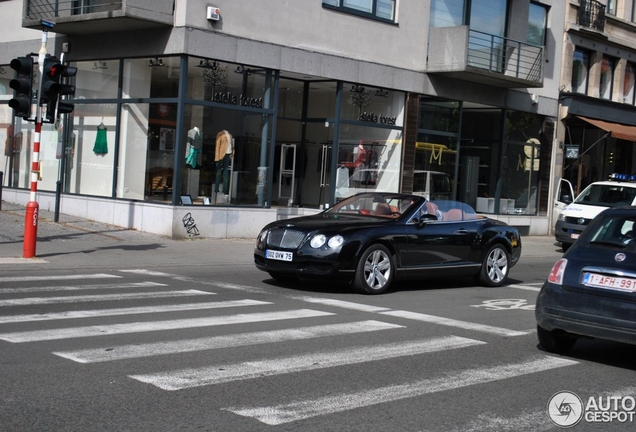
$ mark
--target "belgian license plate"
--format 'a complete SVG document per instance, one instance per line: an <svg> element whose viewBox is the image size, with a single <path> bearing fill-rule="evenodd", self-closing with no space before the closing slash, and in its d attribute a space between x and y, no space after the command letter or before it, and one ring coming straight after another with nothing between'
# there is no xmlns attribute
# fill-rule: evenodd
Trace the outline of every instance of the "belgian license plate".
<svg viewBox="0 0 636 432"><path fill-rule="evenodd" d="M580 234L578 233L571 233L571 238L574 239L578 239L580 236Z"/></svg>
<svg viewBox="0 0 636 432"><path fill-rule="evenodd" d="M608 276L592 273L584 273L583 284L597 287L636 292L636 279L614 276Z"/></svg>
<svg viewBox="0 0 636 432"><path fill-rule="evenodd" d="M271 250L266 250L266 258L269 259L285 261L292 261L293 259L293 254L294 253L290 252Z"/></svg>

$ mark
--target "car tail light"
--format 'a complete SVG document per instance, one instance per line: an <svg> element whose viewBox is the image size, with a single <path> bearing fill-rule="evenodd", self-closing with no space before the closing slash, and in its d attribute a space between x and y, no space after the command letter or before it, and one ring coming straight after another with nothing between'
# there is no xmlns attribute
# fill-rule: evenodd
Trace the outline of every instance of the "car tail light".
<svg viewBox="0 0 636 432"><path fill-rule="evenodd" d="M548 277L548 282L560 285L563 283L563 277L567 263L567 259L559 259L554 265Z"/></svg>

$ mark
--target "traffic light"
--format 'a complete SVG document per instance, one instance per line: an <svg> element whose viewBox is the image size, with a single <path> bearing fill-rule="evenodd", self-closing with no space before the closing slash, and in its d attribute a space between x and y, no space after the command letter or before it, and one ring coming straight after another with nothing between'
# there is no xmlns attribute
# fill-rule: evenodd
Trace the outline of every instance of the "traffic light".
<svg viewBox="0 0 636 432"><path fill-rule="evenodd" d="M17 76L9 82L10 87L15 91L14 96L9 102L9 106L15 111L15 115L23 118L27 120L31 117L31 107L33 100L33 57L19 57L11 60L10 67L17 72Z"/></svg>
<svg viewBox="0 0 636 432"><path fill-rule="evenodd" d="M62 83L62 79L76 76L77 71L76 67L67 66L62 63L54 56L49 56L44 59L42 82L42 94L40 98L40 104L47 107L43 120L45 122L54 123L58 113L63 114L71 113L74 108L73 104L60 101L60 96L71 95L75 94L75 86L70 84Z"/></svg>

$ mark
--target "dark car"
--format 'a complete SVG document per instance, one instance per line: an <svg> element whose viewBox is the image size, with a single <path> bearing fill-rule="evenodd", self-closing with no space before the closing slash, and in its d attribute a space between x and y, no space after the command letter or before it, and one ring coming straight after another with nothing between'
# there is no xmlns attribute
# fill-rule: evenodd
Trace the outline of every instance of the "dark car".
<svg viewBox="0 0 636 432"><path fill-rule="evenodd" d="M370 294L384 293L395 279L452 276L473 276L485 286L499 286L503 284L511 267L518 262L521 252L521 242L518 230L499 221L480 216L468 205L453 201L431 202L420 196L396 193L361 193L348 198L319 214L274 222L265 226L258 236L254 253L255 265L276 280L288 281L302 278L336 280L351 283L357 291Z"/></svg>
<svg viewBox="0 0 636 432"><path fill-rule="evenodd" d="M578 239L552 269L538 296L535 310L539 342L546 350L563 354L571 348L579 337L591 337L636 344L636 214L636 206L609 208L594 218Z"/></svg>

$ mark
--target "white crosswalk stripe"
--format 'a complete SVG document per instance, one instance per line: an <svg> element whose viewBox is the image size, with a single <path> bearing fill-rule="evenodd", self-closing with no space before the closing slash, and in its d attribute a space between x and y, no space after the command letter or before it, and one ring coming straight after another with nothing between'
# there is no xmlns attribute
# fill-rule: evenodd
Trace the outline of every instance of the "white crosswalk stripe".
<svg viewBox="0 0 636 432"><path fill-rule="evenodd" d="M28 276L4 277L0 277L0 283L9 282L28 282L37 281L54 280L58 281L67 280L95 279L116 278L122 278L122 276L102 273L98 273L96 274L74 274L70 275L50 276Z"/></svg>
<svg viewBox="0 0 636 432"><path fill-rule="evenodd" d="M412 383L384 387L356 393L343 394L273 406L249 407L227 407L226 410L242 416L254 418L269 425L278 425L322 415L330 414L378 404L385 403L478 384L482 384L577 364L578 362L561 358L546 356L541 356L524 362L488 367L470 369L452 372L440 377L422 380Z"/></svg>
<svg viewBox="0 0 636 432"><path fill-rule="evenodd" d="M453 336L426 340L374 345L328 352L314 352L303 355L231 364L216 365L195 369L187 369L162 373L130 376L131 378L154 385L165 390L177 390L259 377L334 367L373 361L460 348L476 345L485 344L485 342Z"/></svg>
<svg viewBox="0 0 636 432"><path fill-rule="evenodd" d="M0 334L0 340L16 343L88 337L133 333L147 332L227 325L244 323L306 318L335 315L331 313L307 309L300 309L278 312L241 314L225 316L185 319L165 321L139 322L121 324L89 326L81 327L6 333Z"/></svg>
<svg viewBox="0 0 636 432"><path fill-rule="evenodd" d="M184 311L188 311L225 308L250 306L265 305L272 304L269 302L245 299L243 300L197 303L167 305L140 307L136 307L74 311L69 311L52 313L36 314L0 316L0 324L5 323L27 322L68 319L111 316L145 314Z"/></svg>
<svg viewBox="0 0 636 432"><path fill-rule="evenodd" d="M4 300L0 301L0 307L5 306L28 305L38 305L62 303L94 302L101 301L110 301L153 298L163 298L188 296L209 295L214 294L205 291L197 290L183 290L179 291L164 291L137 293L94 295L71 296L61 297L39 297Z"/></svg>
<svg viewBox="0 0 636 432"><path fill-rule="evenodd" d="M325 325L268 331L246 333L175 341L110 347L107 352L103 348L61 352L54 352L53 354L82 363L91 363L161 355L253 345L335 336L402 328L404 326L377 321L369 320L357 322Z"/></svg>
<svg viewBox="0 0 636 432"><path fill-rule="evenodd" d="M72 291L86 290L109 289L139 288L148 287L154 287L167 286L167 284L148 281L144 282L111 284L101 284L79 285L55 286L48 286L38 287L38 286L19 288L6 288L0 289L0 294L20 293L41 292Z"/></svg>

